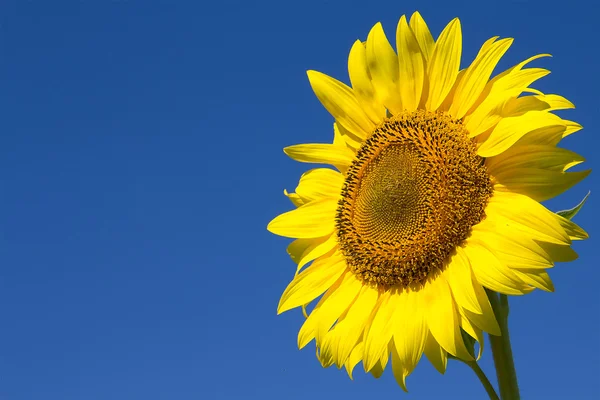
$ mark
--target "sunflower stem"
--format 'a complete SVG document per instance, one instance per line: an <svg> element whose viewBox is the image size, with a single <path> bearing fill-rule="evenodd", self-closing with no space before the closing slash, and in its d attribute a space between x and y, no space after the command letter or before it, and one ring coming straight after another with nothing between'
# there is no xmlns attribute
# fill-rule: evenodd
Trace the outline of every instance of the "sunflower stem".
<svg viewBox="0 0 600 400"><path fill-rule="evenodd" d="M510 340L508 325L509 306L508 299L506 295L488 291L488 296L501 330L501 336L488 335L490 340L500 393L501 400L519 400L520 397Z"/></svg>
<svg viewBox="0 0 600 400"><path fill-rule="evenodd" d="M484 387L490 399L491 400L500 400L493 386L485 374L476 361L468 361L470 362L465 362L475 373Z"/></svg>

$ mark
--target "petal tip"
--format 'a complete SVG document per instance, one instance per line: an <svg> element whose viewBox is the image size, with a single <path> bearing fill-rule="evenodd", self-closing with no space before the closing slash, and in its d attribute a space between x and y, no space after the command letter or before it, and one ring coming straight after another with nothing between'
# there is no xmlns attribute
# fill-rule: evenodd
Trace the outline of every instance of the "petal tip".
<svg viewBox="0 0 600 400"><path fill-rule="evenodd" d="M315 70L310 70L310 69L306 71L306 73L308 78L312 85L312 80L313 80L322 75L324 74L320 72Z"/></svg>
<svg viewBox="0 0 600 400"><path fill-rule="evenodd" d="M276 311L276 315L280 315L285 311L281 309L283 308L282 307L281 302L280 305L279 303Z"/></svg>
<svg viewBox="0 0 600 400"><path fill-rule="evenodd" d="M279 303L277 307L277 314L275 315L280 315L285 312L290 310L291 309L290 307L286 307L285 301L283 301L283 295L282 298Z"/></svg>

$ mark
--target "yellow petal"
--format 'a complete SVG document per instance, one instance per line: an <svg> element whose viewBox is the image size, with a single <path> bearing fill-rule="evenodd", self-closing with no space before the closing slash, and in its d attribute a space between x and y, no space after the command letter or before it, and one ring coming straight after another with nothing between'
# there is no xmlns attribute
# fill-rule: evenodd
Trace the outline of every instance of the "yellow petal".
<svg viewBox="0 0 600 400"><path fill-rule="evenodd" d="M337 252L330 256L321 258L317 260L309 267L294 278L283 293L279 303L277 312L280 314L293 308L301 306L310 302L320 295L333 285L346 269L345 259Z"/></svg>
<svg viewBox="0 0 600 400"><path fill-rule="evenodd" d="M359 342L356 346L352 351L348 359L344 365L350 378L353 379L352 372L356 365L362 360L363 350L363 342Z"/></svg>
<svg viewBox="0 0 600 400"><path fill-rule="evenodd" d="M488 237L491 239L487 245L491 251L495 254L502 263L508 266L514 271L514 269L544 269L551 268L554 262L568 262L577 259L577 253L568 245L544 242L544 241L533 240L527 235L519 231L509 230L499 230L495 232L487 232Z"/></svg>
<svg viewBox="0 0 600 400"><path fill-rule="evenodd" d="M298 346L300 350L315 337L315 331L316 325L320 323L318 316L319 312L331 294L338 290L345 277L350 272L346 271L331 285L319 300L310 313L307 312L307 307L310 303L310 302L303 305L301 307L305 321L298 334ZM318 341L316 344L318 349Z"/></svg>
<svg viewBox="0 0 600 400"><path fill-rule="evenodd" d="M522 96L524 97L519 97L508 100L502 110L503 116L518 116L523 114L529 111L545 111L549 109L550 105L546 102L540 99L540 96Z"/></svg>
<svg viewBox="0 0 600 400"><path fill-rule="evenodd" d="M481 313L474 313L466 309L461 309L464 315L477 327L493 335L499 336L501 332L493 310L489 301L487 294L479 282L478 282L472 269L471 270L471 277L474 290L479 304L482 311Z"/></svg>
<svg viewBox="0 0 600 400"><path fill-rule="evenodd" d="M487 288L500 293L514 295L521 295L527 292L527 288L512 272L509 268L502 264L495 254L482 245L472 236L464 250L469 258L472 269L477 281Z"/></svg>
<svg viewBox="0 0 600 400"><path fill-rule="evenodd" d="M568 245L561 245L553 243L543 242L536 242L549 257L552 261L557 262L568 262L576 260L578 258L578 254Z"/></svg>
<svg viewBox="0 0 600 400"><path fill-rule="evenodd" d="M554 216L557 220L561 226L569 236L571 240L584 240L589 238L589 235L583 229L573 222L555 213Z"/></svg>
<svg viewBox="0 0 600 400"><path fill-rule="evenodd" d="M343 147L345 146L350 148L354 152L359 148L364 140L356 136L350 132L340 124L334 121L334 137L333 144L339 146Z"/></svg>
<svg viewBox="0 0 600 400"><path fill-rule="evenodd" d="M397 42L399 69L400 91L401 100L403 108L413 112L419 105L423 88L425 77L425 62L418 42L413 32L406 21L406 17L402 15L397 27Z"/></svg>
<svg viewBox="0 0 600 400"><path fill-rule="evenodd" d="M358 294L362 286L360 281L350 272L346 272L322 297L302 326L298 335L298 345L300 349L307 345L313 338L317 338L317 344L321 343L324 336L334 323L351 305Z"/></svg>
<svg viewBox="0 0 600 400"><path fill-rule="evenodd" d="M377 23L371 30L368 35L366 43L366 56L370 74L378 97L382 104L395 114L402 111L400 96L398 94L398 61L397 56L389 42L382 27L381 23Z"/></svg>
<svg viewBox="0 0 600 400"><path fill-rule="evenodd" d="M539 270L533 269L530 270L526 269L516 270L513 272L524 282L532 286L548 292L554 292L554 286L547 272L543 270Z"/></svg>
<svg viewBox="0 0 600 400"><path fill-rule="evenodd" d="M470 261L462 248L458 248L458 251L463 254L463 269L465 270L461 277L464 280L469 282L461 284L464 287L468 287L469 297L468 303L464 298L464 294L461 296L456 294L461 291L456 288L458 284L449 281L454 297L457 301L458 309L462 317L469 319L469 323L473 324L478 328L495 335L500 335L500 329L488 298L484 290L478 281L470 265ZM469 307L465 306L468 304L472 305Z"/></svg>
<svg viewBox="0 0 600 400"><path fill-rule="evenodd" d="M332 145L334 144L300 144L284 148L285 154L296 161L309 163L330 164L337 166L349 166L355 158L354 152L347 147Z"/></svg>
<svg viewBox="0 0 600 400"><path fill-rule="evenodd" d="M452 257L448 266L443 273L449 284L454 298L458 305L475 313L482 313L471 279L471 269L468 257L464 254L464 250L459 246Z"/></svg>
<svg viewBox="0 0 600 400"><path fill-rule="evenodd" d="M337 246L337 240L334 234L320 238L310 239L297 239L290 244L287 249L288 253L293 261L297 263L297 273L308 263L326 254Z"/></svg>
<svg viewBox="0 0 600 400"><path fill-rule="evenodd" d="M312 202L304 205L296 209L282 214L273 219L268 225L267 228L270 232L281 236L295 238L316 238L328 235L333 232L335 223L335 215L337 207L337 199L327 198L322 200Z"/></svg>
<svg viewBox="0 0 600 400"><path fill-rule="evenodd" d="M336 171L326 168L318 168L307 171L303 174L296 189L296 193L308 202L328 197L339 198L344 181L343 175Z"/></svg>
<svg viewBox="0 0 600 400"><path fill-rule="evenodd" d="M582 129L583 127L579 124L575 122L566 120L562 120L565 124L566 128L564 133L563 134L562 138L563 138L572 134Z"/></svg>
<svg viewBox="0 0 600 400"><path fill-rule="evenodd" d="M317 357L323 368L328 368L332 366L333 364L333 357L331 353L332 352L328 352L324 353L322 347L321 349L318 345L317 348Z"/></svg>
<svg viewBox="0 0 600 400"><path fill-rule="evenodd" d="M556 171L565 171L572 167L585 161L585 158L571 151L553 146L542 144L528 144L524 145L516 145L503 153L497 156L486 159L486 165L492 176L514 168L537 168Z"/></svg>
<svg viewBox="0 0 600 400"><path fill-rule="evenodd" d="M482 330L473 324L465 315L461 314L460 319L461 328L474 339L479 343L479 347L478 354L475 360L479 360L482 354L484 345L484 336Z"/></svg>
<svg viewBox="0 0 600 400"><path fill-rule="evenodd" d="M476 59L480 58L483 54L489 50L491 46L495 43L499 36L495 36L490 38L481 46L479 51L475 58Z"/></svg>
<svg viewBox="0 0 600 400"><path fill-rule="evenodd" d="M316 353L317 357L321 364L323 368L327 368L333 365L333 360L332 355L330 352L324 353L321 348L317 346L317 351Z"/></svg>
<svg viewBox="0 0 600 400"><path fill-rule="evenodd" d="M555 214L536 201L528 197L517 193L496 191L493 196L489 201L486 210L487 218L482 222L482 226L492 225L485 229L495 231L503 230L509 232L514 229L526 232L534 239L549 241L560 244L570 244L570 238L555 218Z"/></svg>
<svg viewBox="0 0 600 400"><path fill-rule="evenodd" d="M572 172L565 172L555 171L533 168L516 168L496 175L497 184L495 186L495 190L502 191L510 191L526 195L537 201L544 201L552 198L564 192L578 183L590 174L591 170Z"/></svg>
<svg viewBox="0 0 600 400"><path fill-rule="evenodd" d="M565 236L568 239L561 238L553 237L548 234L553 232L544 231L543 227L525 225L515 220L503 215L488 215L485 221L479 224L477 228L477 232L484 232L491 235L490 240L495 234L507 236L513 236L523 238L524 240L531 241L535 243L539 241L547 241L559 245L570 244L570 240L564 231L560 234Z"/></svg>
<svg viewBox="0 0 600 400"><path fill-rule="evenodd" d="M420 47L422 53L426 62L430 59L435 44L432 36L427 25L423 19L419 12L414 12L410 20L410 26Z"/></svg>
<svg viewBox="0 0 600 400"><path fill-rule="evenodd" d="M374 368L371 369L370 372L376 379L379 379L382 375L387 364L388 358L389 356L386 352L383 357L379 360L378 361Z"/></svg>
<svg viewBox="0 0 600 400"><path fill-rule="evenodd" d="M534 130L521 137L509 150L514 148L532 145L536 145L551 146L555 147L560 141L564 137L564 133L566 129L565 121L563 120L563 125L553 125L540 128Z"/></svg>
<svg viewBox="0 0 600 400"><path fill-rule="evenodd" d="M550 95L523 96L509 100L503 110L504 116L515 116L520 115L528 111L551 111L563 109L574 108L574 105L562 96L549 94Z"/></svg>
<svg viewBox="0 0 600 400"><path fill-rule="evenodd" d="M465 118L466 126L472 137L479 135L496 125L502 117L507 116L504 112L504 108L506 104L526 90L531 83L550 73L549 71L540 68L522 69L525 65L537 59L551 56L548 54L539 54L527 59L499 74L487 83L482 93L476 103L476 108L472 109ZM487 45L491 45L490 40L488 40Z"/></svg>
<svg viewBox="0 0 600 400"><path fill-rule="evenodd" d="M460 70L458 74L454 84L448 95L447 95L445 99L442 103L438 108L438 111L442 111L449 112L450 109L453 103L453 99L456 92L456 90L466 71L465 69L461 70Z"/></svg>
<svg viewBox="0 0 600 400"><path fill-rule="evenodd" d="M406 376L403 369L401 360L394 345L392 351L392 370L395 378L400 387L406 392L408 391L406 384Z"/></svg>
<svg viewBox="0 0 600 400"><path fill-rule="evenodd" d="M427 99L427 110L435 111L440 106L450 91L459 72L460 61L462 50L462 38L460 22L456 17L443 30L435 44L428 69L429 93Z"/></svg>
<svg viewBox="0 0 600 400"><path fill-rule="evenodd" d="M535 96L541 100L545 102L550 106L548 110L550 111L566 109L571 109L575 108L574 104L562 96L554 94L547 94L541 95Z"/></svg>
<svg viewBox="0 0 600 400"><path fill-rule="evenodd" d="M505 151L513 145L522 137L533 130L553 126L564 126L564 124L558 116L544 112L538 111L531 111L522 115L514 117L503 118L494 129L488 139L479 146L477 153L483 157L491 157L499 154Z"/></svg>
<svg viewBox="0 0 600 400"><path fill-rule="evenodd" d="M462 316L469 319L469 323L473 323L476 327L494 335L500 335L500 329L489 301L485 292L477 280L471 268L470 262L463 249L459 247L457 250L458 256L454 256L450 265L444 273L447 278L459 311ZM469 335L475 331L468 331Z"/></svg>
<svg viewBox="0 0 600 400"><path fill-rule="evenodd" d="M482 95L484 99L471 114L465 117L465 125L471 137L475 137L493 127L505 116L504 109L506 103L512 98L517 96L525 90L529 84L550 73L549 71L538 68L531 68L526 70L516 69L512 69L512 72L492 79L486 86Z"/></svg>
<svg viewBox="0 0 600 400"><path fill-rule="evenodd" d="M525 93L530 93L535 94L541 96L544 94L540 91L531 87L529 87L524 90Z"/></svg>
<svg viewBox="0 0 600 400"><path fill-rule="evenodd" d="M316 96L335 119L356 136L364 138L373 130L374 126L373 122L367 116L359 104L353 92L353 90L343 83L327 75L310 69L307 73L311 86Z"/></svg>
<svg viewBox="0 0 600 400"><path fill-rule="evenodd" d="M341 317L333 328L325 335L321 348L322 355L326 358L331 357L335 364L340 368L344 365L353 349L362 335L366 324L376 304L378 297L377 291L369 287L365 286L345 315Z"/></svg>
<svg viewBox="0 0 600 400"><path fill-rule="evenodd" d="M295 193L290 193L286 190L284 188L284 195L287 196L290 201L297 207L299 207L305 204L304 200L298 195Z"/></svg>
<svg viewBox="0 0 600 400"><path fill-rule="evenodd" d="M523 61L501 73L496 76L490 83L497 80L503 79L520 71L521 71L524 66L535 60L546 57L551 57L551 54L540 54L530 57Z"/></svg>
<svg viewBox="0 0 600 400"><path fill-rule="evenodd" d="M349 55L348 64L348 70L351 84L355 94L360 104L367 115L375 124L379 124L386 117L386 109L379 101L372 83L368 67L365 44L358 39L352 47Z"/></svg>
<svg viewBox="0 0 600 400"><path fill-rule="evenodd" d="M427 283L423 289L423 297L426 316L427 324L431 333L439 344L449 353L466 361L473 360L465 346L459 328L459 317L448 283L441 275Z"/></svg>
<svg viewBox="0 0 600 400"><path fill-rule="evenodd" d="M422 294L408 291L396 296L397 311L394 315L393 322L393 327L394 333L392 346L392 367L394 375L399 385L406 391L406 386L405 381L407 376L410 375L418 363L424 351L428 332L427 325L425 319L425 312Z"/></svg>
<svg viewBox="0 0 600 400"><path fill-rule="evenodd" d="M496 225L495 229L485 230L485 234L488 239L485 246L494 253L503 264L511 268L548 268L552 267L552 259L528 233L517 230L501 229L501 225ZM478 224L475 228L478 232L482 232L482 226Z"/></svg>
<svg viewBox="0 0 600 400"><path fill-rule="evenodd" d="M297 239L290 243L286 249L291 259L297 264L298 264L306 252L307 253L311 249L323 243L332 235L328 235L320 238L301 239Z"/></svg>
<svg viewBox="0 0 600 400"><path fill-rule="evenodd" d="M429 332L426 339L425 345L424 352L427 358L437 371L444 375L446 369L447 363L447 353L439 344L435 339L431 333Z"/></svg>
<svg viewBox="0 0 600 400"><path fill-rule="evenodd" d="M368 372L373 369L379 360L388 349L388 344L392 337L393 331L392 316L396 310L396 298L390 295L390 290L380 296L379 302L373 315L373 319L366 333L363 360L365 372Z"/></svg>
<svg viewBox="0 0 600 400"><path fill-rule="evenodd" d="M485 87L494 69L501 58L512 44L513 39L503 39L490 45L484 50L480 54L467 69L458 86L454 98L453 103L450 109L450 114L459 119L466 115L469 110L478 99Z"/></svg>

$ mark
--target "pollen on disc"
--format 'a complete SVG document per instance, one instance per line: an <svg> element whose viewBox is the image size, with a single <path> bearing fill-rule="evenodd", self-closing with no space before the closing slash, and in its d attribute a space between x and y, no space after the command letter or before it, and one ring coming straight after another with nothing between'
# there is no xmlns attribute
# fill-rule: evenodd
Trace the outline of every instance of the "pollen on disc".
<svg viewBox="0 0 600 400"><path fill-rule="evenodd" d="M424 175L426 168L416 155L415 151L410 144L392 143L380 151L364 168L355 196L353 221L357 231L366 237L383 241L392 241L401 236L410 236L416 233L419 228L425 221L426 206L422 203L426 196L419 191L425 182Z"/></svg>
<svg viewBox="0 0 600 400"><path fill-rule="evenodd" d="M471 228L485 217L485 207L492 193L492 185L482 158L477 155L475 145L460 122L453 120L445 114L419 110L392 117L379 126L357 152L357 157L348 170L336 219L338 242L350 268L358 278L368 283L387 288L395 286L403 287L424 282L431 273L442 269L449 256L467 237Z"/></svg>

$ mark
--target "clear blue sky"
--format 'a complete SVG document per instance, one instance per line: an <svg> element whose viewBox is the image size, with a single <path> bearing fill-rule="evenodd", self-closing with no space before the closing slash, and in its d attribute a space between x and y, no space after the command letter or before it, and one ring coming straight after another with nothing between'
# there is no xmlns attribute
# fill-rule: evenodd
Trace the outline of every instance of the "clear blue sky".
<svg viewBox="0 0 600 400"><path fill-rule="evenodd" d="M286 159L281 147L301 142L329 142L332 120L310 90L304 71L314 68L347 81L346 55L355 39L364 38L373 24L379 21L392 33L400 15L419 10L436 36L455 15L463 20L464 62L471 61L483 41L494 35L517 38L500 66L508 67L536 53L549 52L555 57L535 62L553 72L536 85L542 92L563 94L578 107L561 115L581 123L586 129L566 139L564 145L588 157L587 167L597 168L600 122L596 8L591 1L426 2L408 1L222 1L3 1L0 8L0 400L300 399L433 398L478 399L486 395L467 367L452 361L443 377L424 358L408 381L410 394L406 396L396 384L389 370L379 381L357 369L354 383L335 368L323 370L315 358L313 345L297 351L296 335L303 318L299 309L276 317L276 303L295 270L284 249L289 240L271 235L264 229L271 218L292 206L281 191L294 188L300 173L310 167ZM599 268L594 241L598 231L598 170L569 193L548 203L555 211L575 205L591 189L592 197L577 219L594 239L575 245L581 260L552 270L557 293L536 292L512 302L511 331L523 398L528 399L589 399L599 395ZM481 365L492 374L491 354L487 351Z"/></svg>

